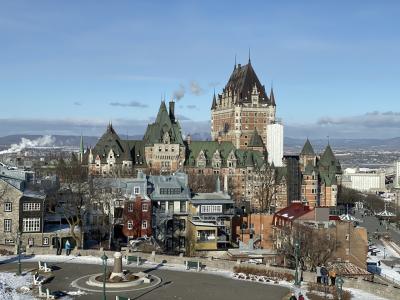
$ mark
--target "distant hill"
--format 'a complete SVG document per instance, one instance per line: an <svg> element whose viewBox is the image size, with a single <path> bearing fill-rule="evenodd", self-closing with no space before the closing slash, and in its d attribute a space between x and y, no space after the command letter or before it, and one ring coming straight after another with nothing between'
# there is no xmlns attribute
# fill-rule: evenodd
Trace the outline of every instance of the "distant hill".
<svg viewBox="0 0 400 300"><path fill-rule="evenodd" d="M375 150L373 149L384 151L386 150L391 151L400 151L400 137L387 139L330 139L330 143L333 148L339 150ZM80 136L64 135L52 135L55 141L53 146L64 147L78 147L80 142ZM4 149L8 147L12 144L17 144L21 142L21 138L25 138L30 140L34 140L43 136L41 135L11 135L0 137L0 148ZM285 152L299 153L305 142L305 139L286 137L284 141L285 145ZM327 139L309 139L317 152L323 151L327 144ZM191 134L192 140L211 140L210 134L207 132L199 132ZM92 136L84 136L84 142L85 146L94 146L100 137ZM143 134L130 136L128 138L131 139L142 139ZM123 139L127 138L125 136L119 136Z"/></svg>

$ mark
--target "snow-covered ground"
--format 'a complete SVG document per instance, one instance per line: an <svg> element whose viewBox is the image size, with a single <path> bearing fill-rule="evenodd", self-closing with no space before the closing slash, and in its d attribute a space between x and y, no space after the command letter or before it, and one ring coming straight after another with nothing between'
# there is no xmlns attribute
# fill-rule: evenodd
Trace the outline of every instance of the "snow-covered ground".
<svg viewBox="0 0 400 300"><path fill-rule="evenodd" d="M33 275L17 276L13 273L7 272L0 272L0 299L8 299L23 300L34 299L30 291L29 287L32 283L33 279Z"/></svg>
<svg viewBox="0 0 400 300"><path fill-rule="evenodd" d="M22 295L17 293L17 288L24 286L31 286L33 279L29 275L19 278L11 273L0 273L0 299L11 299L19 299L23 300L28 299L33 299L32 295ZM69 263L83 264L100 265L102 264L102 260L98 257L88 256L69 256L43 255L36 255L22 260L26 262L36 262ZM305 284L300 288L294 287L292 282L281 281L278 283L259 283L261 284L265 284L285 286L293 291L297 295L301 292L306 299L307 288ZM379 300L388 300L388 299L376 297L376 296L357 289L347 289L353 293L354 300L366 300L370 299ZM194 270L187 270L183 264L173 264L167 263L157 267L160 269L176 271L195 272ZM208 268L201 273L205 273L222 276L228 278L233 278L233 273L230 271L212 268ZM140 267L147 268L157 266L157 263L147 262ZM84 295L79 291L69 291L68 294L72 296L77 295ZM3 296L4 288L1 286L9 286L10 288L8 292L9 294ZM0 261L12 258L9 256L0 256ZM113 258L108 259L108 265L113 265ZM129 266L135 266L133 264Z"/></svg>

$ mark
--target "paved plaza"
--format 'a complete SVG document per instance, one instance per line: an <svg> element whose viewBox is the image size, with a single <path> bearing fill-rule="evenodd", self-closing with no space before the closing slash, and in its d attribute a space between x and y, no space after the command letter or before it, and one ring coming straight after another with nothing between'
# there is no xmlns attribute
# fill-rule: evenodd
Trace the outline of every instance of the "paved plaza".
<svg viewBox="0 0 400 300"><path fill-rule="evenodd" d="M210 300L217 299L243 300L244 299L281 299L289 293L289 289L281 286L264 284L235 280L222 276L200 272L187 272L173 271L155 268L151 269L123 267L134 272L144 271L161 279L160 284L142 289L121 292L109 291L107 294L107 299L115 299L116 295L128 297L132 299L187 299L194 300L206 299ZM59 268L53 271L54 279L42 287L48 288L52 291L60 291L67 292L78 291L78 288L71 286L72 282L76 283L83 280L84 277L90 274L100 273L103 271L103 267L99 265L91 265L58 262L56 263L48 263ZM101 289L100 292L86 291L87 295L73 296L77 299L102 299ZM13 261L8 263L0 264L0 272L15 272L17 264ZM31 262L23 262L23 270L31 270L37 268L37 263ZM111 266L107 270L112 271Z"/></svg>

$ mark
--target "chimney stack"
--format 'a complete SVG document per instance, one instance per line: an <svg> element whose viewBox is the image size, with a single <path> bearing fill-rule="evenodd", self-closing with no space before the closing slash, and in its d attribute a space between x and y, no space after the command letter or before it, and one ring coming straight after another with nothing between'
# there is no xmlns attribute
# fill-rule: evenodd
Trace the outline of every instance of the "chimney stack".
<svg viewBox="0 0 400 300"><path fill-rule="evenodd" d="M227 194L228 194L228 178L226 174L224 176L224 187L223 187L224 189L224 193Z"/></svg>
<svg viewBox="0 0 400 300"><path fill-rule="evenodd" d="M175 119L175 101L174 103L173 98L169 103L169 116L172 122L173 121L174 123Z"/></svg>
<svg viewBox="0 0 400 300"><path fill-rule="evenodd" d="M218 145L219 144L221 144L222 140L222 138L220 134L217 138Z"/></svg>

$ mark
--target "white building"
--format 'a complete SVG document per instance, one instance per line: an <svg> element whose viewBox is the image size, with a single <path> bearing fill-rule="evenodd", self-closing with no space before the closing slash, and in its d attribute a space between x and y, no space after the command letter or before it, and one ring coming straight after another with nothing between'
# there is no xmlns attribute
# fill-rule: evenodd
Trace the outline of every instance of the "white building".
<svg viewBox="0 0 400 300"><path fill-rule="evenodd" d="M273 123L275 124L271 124L267 125L267 143L266 143L268 154L268 162L270 163L274 163L275 166L279 167L283 166L282 157L283 159L283 125L278 123Z"/></svg>
<svg viewBox="0 0 400 300"><path fill-rule="evenodd" d="M379 170L351 168L347 168L344 172L345 179L343 182L345 186L353 189L365 192L369 192L384 191L386 190L385 185L385 170Z"/></svg>
<svg viewBox="0 0 400 300"><path fill-rule="evenodd" d="M400 188L400 161L397 161L395 164L395 168L396 174L393 184L394 187L396 188Z"/></svg>

